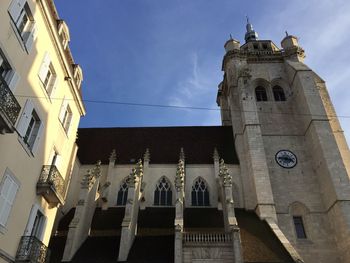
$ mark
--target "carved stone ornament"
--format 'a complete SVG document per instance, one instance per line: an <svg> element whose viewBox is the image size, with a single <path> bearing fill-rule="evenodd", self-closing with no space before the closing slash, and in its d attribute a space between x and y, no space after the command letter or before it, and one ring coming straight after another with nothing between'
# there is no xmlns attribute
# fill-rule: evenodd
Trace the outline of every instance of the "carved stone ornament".
<svg viewBox="0 0 350 263"><path fill-rule="evenodd" d="M222 178L222 179L224 186L232 186L232 176L230 175L223 159L220 160L219 177Z"/></svg>
<svg viewBox="0 0 350 263"><path fill-rule="evenodd" d="M223 252L221 248L215 247L203 247L199 248L193 248L192 253L192 258L195 259L221 259L222 255Z"/></svg>
<svg viewBox="0 0 350 263"><path fill-rule="evenodd" d="M250 79L252 75L251 74L251 70L246 66L241 66L243 67L239 68L238 73L238 78L241 78L239 77Z"/></svg>
<svg viewBox="0 0 350 263"><path fill-rule="evenodd" d="M87 169L87 174L84 175L81 183L82 188L90 188L93 183L94 183L95 179L93 174L90 168L88 171Z"/></svg>
<svg viewBox="0 0 350 263"><path fill-rule="evenodd" d="M140 179L143 175L143 166L142 161L143 160L139 159L136 167L136 174Z"/></svg>
<svg viewBox="0 0 350 263"><path fill-rule="evenodd" d="M181 159L180 159L178 164L176 173L175 182L175 186L178 192L179 191L182 189L183 189L184 183L185 172L184 165L184 161Z"/></svg>
<svg viewBox="0 0 350 263"><path fill-rule="evenodd" d="M128 186L131 187L135 187L135 185L137 178L137 173L135 168L133 168L132 171L128 177L127 182Z"/></svg>

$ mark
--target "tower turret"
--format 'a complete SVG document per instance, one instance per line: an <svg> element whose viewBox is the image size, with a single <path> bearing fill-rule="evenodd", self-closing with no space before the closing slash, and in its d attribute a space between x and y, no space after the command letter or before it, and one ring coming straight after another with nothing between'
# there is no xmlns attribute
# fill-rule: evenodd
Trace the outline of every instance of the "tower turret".
<svg viewBox="0 0 350 263"><path fill-rule="evenodd" d="M252 24L249 22L249 18L247 16L247 21L246 30L245 39L246 43L250 41L254 41L258 40L258 35L253 28Z"/></svg>

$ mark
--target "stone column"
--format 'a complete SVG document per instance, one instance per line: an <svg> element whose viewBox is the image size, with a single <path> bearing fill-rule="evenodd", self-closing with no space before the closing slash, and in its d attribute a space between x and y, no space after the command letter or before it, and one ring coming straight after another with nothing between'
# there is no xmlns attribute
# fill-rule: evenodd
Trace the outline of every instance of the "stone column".
<svg viewBox="0 0 350 263"><path fill-rule="evenodd" d="M101 162L99 161L96 166L93 170L88 170L86 175L82 178L81 187L79 195L79 200L76 206L74 217L70 224L63 256L62 261L70 261L87 237L89 233L91 223L95 209L96 205L95 196L96 198L99 181L99 178L101 174L100 167Z"/></svg>
<svg viewBox="0 0 350 263"><path fill-rule="evenodd" d="M175 245L174 252L175 250L174 261L176 263L182 263L183 261L182 247L183 241L183 221L184 199L184 187L185 169L184 160L185 158L184 153L181 147L181 151L175 179L176 197L175 210L176 208L175 219Z"/></svg>
<svg viewBox="0 0 350 263"><path fill-rule="evenodd" d="M224 198L223 203L224 209L224 220L228 226L228 230L232 233L233 242L234 262L237 263L243 263L242 252L240 233L240 231L235 215L234 207L234 203L232 189L232 177L229 173L223 159L221 159L220 164L220 171L219 175L221 179L224 190Z"/></svg>
<svg viewBox="0 0 350 263"><path fill-rule="evenodd" d="M122 227L118 260L119 261L126 261L133 242L136 235L136 228L138 215L139 203L140 179L143 175L142 163L140 159L137 165L137 168L133 168L131 173L129 176L127 181L128 185L128 197L125 209L125 213L124 218L122 223Z"/></svg>

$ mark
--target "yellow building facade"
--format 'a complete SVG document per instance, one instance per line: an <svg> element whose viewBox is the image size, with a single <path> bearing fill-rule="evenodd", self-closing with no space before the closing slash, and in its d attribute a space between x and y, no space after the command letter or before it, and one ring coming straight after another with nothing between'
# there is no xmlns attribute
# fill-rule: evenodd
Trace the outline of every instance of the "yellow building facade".
<svg viewBox="0 0 350 263"><path fill-rule="evenodd" d="M32 257L38 260L47 256L47 247L58 207L64 204L66 193L77 148L75 144L76 134L80 118L86 113L81 97L82 69L74 61L68 45L70 40L69 30L65 22L59 18L52 0L1 0L0 5L0 140L0 262L14 262L29 261Z"/></svg>

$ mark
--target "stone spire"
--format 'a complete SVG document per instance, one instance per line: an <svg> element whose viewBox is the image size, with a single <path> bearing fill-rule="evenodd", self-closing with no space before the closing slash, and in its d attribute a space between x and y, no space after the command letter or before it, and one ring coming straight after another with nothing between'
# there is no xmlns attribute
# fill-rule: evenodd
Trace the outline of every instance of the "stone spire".
<svg viewBox="0 0 350 263"><path fill-rule="evenodd" d="M150 160L150 153L148 148L147 148L145 153L144 156L144 161L145 161L149 162Z"/></svg>
<svg viewBox="0 0 350 263"><path fill-rule="evenodd" d="M254 41L258 40L258 35L253 28L252 24L249 22L249 18L247 17L246 31L245 38L246 43L250 41Z"/></svg>
<svg viewBox="0 0 350 263"><path fill-rule="evenodd" d="M180 152L179 159L183 161L184 163L185 159L185 155L183 147L181 147Z"/></svg>
<svg viewBox="0 0 350 263"><path fill-rule="evenodd" d="M143 175L143 166L142 161L140 158L139 160L136 167L136 173L138 177L142 177Z"/></svg>
<svg viewBox="0 0 350 263"><path fill-rule="evenodd" d="M183 188L185 172L184 166L184 162L181 158L178 163L176 174L175 181L175 186L178 191L179 191Z"/></svg>
<svg viewBox="0 0 350 263"><path fill-rule="evenodd" d="M113 149L110 155L109 160L110 162L114 162L116 159L116 151L117 150Z"/></svg>

